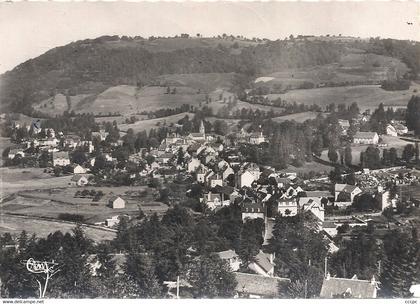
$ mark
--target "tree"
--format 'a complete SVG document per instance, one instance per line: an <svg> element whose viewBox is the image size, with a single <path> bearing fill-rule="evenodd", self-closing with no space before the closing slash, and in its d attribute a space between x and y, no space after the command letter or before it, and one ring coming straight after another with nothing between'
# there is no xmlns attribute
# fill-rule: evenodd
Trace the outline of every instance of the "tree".
<svg viewBox="0 0 420 304"><path fill-rule="evenodd" d="M338 160L338 154L336 150L331 145L328 151L328 158L331 162L336 163Z"/></svg>
<svg viewBox="0 0 420 304"><path fill-rule="evenodd" d="M344 162L346 166L351 166L352 162L352 150L350 145L347 145L344 151Z"/></svg>
<svg viewBox="0 0 420 304"><path fill-rule="evenodd" d="M406 118L407 127L409 130L413 130L416 135L420 135L420 96L412 96L407 105Z"/></svg>
<svg viewBox="0 0 420 304"><path fill-rule="evenodd" d="M262 219L257 219L253 220L246 221L243 226L240 239L240 244L238 254L242 262L241 266L243 269L247 269L249 264L254 261L255 256L259 253L263 240L262 234L264 227L264 223Z"/></svg>
<svg viewBox="0 0 420 304"><path fill-rule="evenodd" d="M404 148L403 152L402 153L402 157L406 162L410 162L410 160L414 157L416 152L415 151L415 147L411 144L407 144Z"/></svg>
<svg viewBox="0 0 420 304"><path fill-rule="evenodd" d="M406 233L393 230L386 235L384 239L384 243L385 259L383 265L383 269L380 280L381 284L381 291L382 296L396 298L394 297L403 298L412 296L409 290L412 284L417 281L417 274L419 262L419 242L417 238L412 235L411 236Z"/></svg>
<svg viewBox="0 0 420 304"><path fill-rule="evenodd" d="M234 296L237 283L234 275L231 271L227 262L222 260L216 255L213 254L209 256L204 255L194 259L188 273L188 280L192 286L192 293L194 298L229 298Z"/></svg>
<svg viewBox="0 0 420 304"><path fill-rule="evenodd" d="M356 197L353 203L353 207L358 211L367 211L375 209L377 207L377 203L373 196L369 193L364 193Z"/></svg>

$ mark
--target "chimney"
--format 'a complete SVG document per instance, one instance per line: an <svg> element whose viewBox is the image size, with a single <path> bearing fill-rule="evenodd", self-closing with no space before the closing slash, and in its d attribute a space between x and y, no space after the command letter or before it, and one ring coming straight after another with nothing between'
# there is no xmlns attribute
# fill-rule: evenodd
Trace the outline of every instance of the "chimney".
<svg viewBox="0 0 420 304"><path fill-rule="evenodd" d="M270 256L270 263L274 265L275 253L271 253Z"/></svg>

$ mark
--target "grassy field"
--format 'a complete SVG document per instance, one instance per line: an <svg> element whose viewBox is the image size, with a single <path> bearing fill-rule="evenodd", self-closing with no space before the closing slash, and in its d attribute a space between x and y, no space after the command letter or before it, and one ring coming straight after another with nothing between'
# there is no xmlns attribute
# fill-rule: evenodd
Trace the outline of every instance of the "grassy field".
<svg viewBox="0 0 420 304"><path fill-rule="evenodd" d="M33 106L35 110L54 116L61 114L65 111L70 110L70 111L78 104L83 100L90 95L84 94L73 96L69 96L70 100L70 108L66 97L66 96L62 94L57 94L55 96L45 100Z"/></svg>
<svg viewBox="0 0 420 304"><path fill-rule="evenodd" d="M9 194L24 190L45 189L56 187L67 187L70 180L72 176L55 177L43 172L45 170L42 168L14 168L4 167L0 168L1 188L1 197L5 197Z"/></svg>
<svg viewBox="0 0 420 304"><path fill-rule="evenodd" d="M404 148L410 142L408 142L397 137L394 137L386 135L382 135L381 137L384 143L388 145L385 147L379 147L380 151L380 155L382 158L382 151L385 149L396 148L399 157L401 154ZM352 151L352 164L357 165L361 164L360 163L360 153L366 150L369 145L363 145L353 144L351 145ZM328 156L327 157L328 151L326 150L322 152L321 158L327 161L329 161Z"/></svg>
<svg viewBox="0 0 420 304"><path fill-rule="evenodd" d="M173 123L176 123L187 115L192 119L194 117L194 113L182 113L174 115L160 118L143 120L138 121L133 124L123 124L119 125L120 130L125 132L130 128L134 130L134 132L138 132L146 130L147 132L151 129L153 128L157 128L160 126L169 125Z"/></svg>
<svg viewBox="0 0 420 304"><path fill-rule="evenodd" d="M235 73L194 73L192 74L170 74L158 76L156 80L162 85L165 86L184 86L193 88L198 89L205 92L210 92L214 91L218 89L229 89L232 85L234 81Z"/></svg>
<svg viewBox="0 0 420 304"><path fill-rule="evenodd" d="M73 109L77 112L89 112L97 114L111 113L118 112L124 115L156 110L162 108L175 108L185 104L196 105L206 97L203 93L198 94L198 90L190 87L180 86L170 88L176 90L176 94L166 94L166 87L155 86L145 87L138 89L134 86L125 85L121 85L109 88L100 94L93 100L76 105Z"/></svg>
<svg viewBox="0 0 420 304"><path fill-rule="evenodd" d="M304 165L300 167L295 167L291 165L289 165L287 169L278 170L278 172L287 173L293 172L299 174L304 173L308 173L311 171L321 174L329 174L329 173L333 168L334 167L324 165L313 161L312 162L308 162L304 163Z"/></svg>
<svg viewBox="0 0 420 304"><path fill-rule="evenodd" d="M284 69L259 78L265 78L265 85L280 85L284 88L290 87L297 88L305 82L310 82L316 84L324 83L328 82L332 83L351 82L381 81L387 79L388 76L395 77L395 75L403 76L408 70L405 64L398 59L390 57L374 54L366 54L363 50L353 49L348 49L338 62L331 64L304 68Z"/></svg>
<svg viewBox="0 0 420 304"><path fill-rule="evenodd" d="M303 112L301 113L291 114L283 116L273 118L272 120L276 122L281 122L279 123L289 120L293 120L299 123L301 123L309 119L314 119L320 114L317 112Z"/></svg>
<svg viewBox="0 0 420 304"><path fill-rule="evenodd" d="M60 213L64 213L79 214L84 216L86 222L91 223L104 222L106 219L116 215L137 215L139 207L147 214L155 213L162 214L168 209L165 204L155 201L152 190L146 187L86 187L84 188L70 187L68 188L27 191L21 192L12 199L6 201L1 204L1 210L5 213L10 213L23 215L27 215L57 219ZM91 198L87 198L75 197L75 192L83 189L101 191L105 194L98 202L93 202ZM126 206L122 209L113 209L107 206L110 196L118 195L126 200Z"/></svg>
<svg viewBox="0 0 420 304"><path fill-rule="evenodd" d="M420 85L414 83L409 90L399 91L386 91L382 89L377 85L366 85L343 87L333 87L302 90L293 90L283 94L271 94L267 96L271 100L277 99L278 97L290 103L301 103L309 105L316 104L324 107L330 103L341 104L339 103L350 104L357 101L360 110L371 109L375 109L381 102L386 106L406 106L413 93L414 89L420 90Z"/></svg>
<svg viewBox="0 0 420 304"><path fill-rule="evenodd" d="M17 216L1 214L0 219L0 235L7 232L13 235L18 236L24 229L30 236L34 233L39 237L45 237L49 234L59 230L64 233L69 232L76 226L75 224L59 222L55 222L46 220L30 218L25 218ZM102 230L103 229L97 229L90 227L84 227L83 229L88 237L97 242L105 240L111 240L115 238L116 234L115 232Z"/></svg>

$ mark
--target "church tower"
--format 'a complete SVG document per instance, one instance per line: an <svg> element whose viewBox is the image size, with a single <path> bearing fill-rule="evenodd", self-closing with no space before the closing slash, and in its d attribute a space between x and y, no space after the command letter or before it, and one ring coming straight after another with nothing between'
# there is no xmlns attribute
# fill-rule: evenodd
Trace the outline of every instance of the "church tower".
<svg viewBox="0 0 420 304"><path fill-rule="evenodd" d="M200 134L205 135L205 129L203 121L201 119L201 121L199 129L199 133L202 133Z"/></svg>

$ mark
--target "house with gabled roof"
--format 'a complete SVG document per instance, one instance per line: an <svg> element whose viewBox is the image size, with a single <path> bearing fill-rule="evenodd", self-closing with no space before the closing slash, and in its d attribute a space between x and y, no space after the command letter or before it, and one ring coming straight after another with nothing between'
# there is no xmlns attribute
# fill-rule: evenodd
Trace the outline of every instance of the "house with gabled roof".
<svg viewBox="0 0 420 304"><path fill-rule="evenodd" d="M319 221L323 222L324 220L324 216L325 210L323 206L322 207L321 199L316 197L300 197L298 201L299 205L303 212L310 212L315 215L315 216Z"/></svg>
<svg viewBox="0 0 420 304"><path fill-rule="evenodd" d="M269 254L264 252L260 250L258 254L255 257L253 261L249 264L249 268L253 271L261 275L266 276L270 276L270 277L274 276L274 254Z"/></svg>
<svg viewBox="0 0 420 304"><path fill-rule="evenodd" d="M88 178L84 175L75 174L71 179L70 184L73 185L80 186L84 186L88 184Z"/></svg>
<svg viewBox="0 0 420 304"><path fill-rule="evenodd" d="M240 267L241 261L237 253L233 250L229 249L229 250L222 251L217 253L217 254L220 258L228 263L232 271L238 271Z"/></svg>
<svg viewBox="0 0 420 304"><path fill-rule="evenodd" d="M358 187L354 185L344 184L335 184L334 190L335 194L335 205L340 207L341 206L348 206L352 204L354 200L355 197L361 193L362 193L362 190Z"/></svg>
<svg viewBox="0 0 420 304"><path fill-rule="evenodd" d="M217 193L214 193L210 191L211 192L205 193L202 200L210 210L214 210L218 207L221 207L222 205L222 199L221 194Z"/></svg>
<svg viewBox="0 0 420 304"><path fill-rule="evenodd" d="M260 218L265 219L265 212L264 207L261 203L257 203L246 198L246 202L242 203L241 214L242 212L242 218L243 222L244 222L250 219L255 219Z"/></svg>
<svg viewBox="0 0 420 304"><path fill-rule="evenodd" d="M277 202L277 212L283 216L295 216L298 212L298 204L296 198L280 198Z"/></svg>
<svg viewBox="0 0 420 304"><path fill-rule="evenodd" d="M53 155L53 166L66 166L70 164L69 152L54 152Z"/></svg>
<svg viewBox="0 0 420 304"><path fill-rule="evenodd" d="M364 132L360 131L356 133L353 138L353 143L358 144L377 144L379 141L379 135L375 132Z"/></svg>
<svg viewBox="0 0 420 304"><path fill-rule="evenodd" d="M359 280L356 275L352 278L339 278L331 277L329 272L324 279L321 290L320 295L321 298L340 298L347 297L364 299L377 298L377 291L379 288L379 282L375 280L374 275L371 280Z"/></svg>
<svg viewBox="0 0 420 304"><path fill-rule="evenodd" d="M198 159L194 157L188 162L187 167L187 171L190 173L194 172L198 169L201 164L201 161Z"/></svg>
<svg viewBox="0 0 420 304"><path fill-rule="evenodd" d="M256 274L242 273L238 272L234 272L237 283L235 290L237 294L235 298L278 298L286 291L287 287L290 283L290 279L275 277L269 277Z"/></svg>

